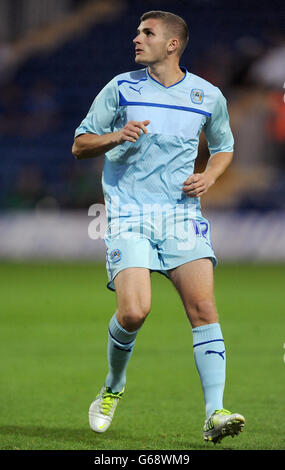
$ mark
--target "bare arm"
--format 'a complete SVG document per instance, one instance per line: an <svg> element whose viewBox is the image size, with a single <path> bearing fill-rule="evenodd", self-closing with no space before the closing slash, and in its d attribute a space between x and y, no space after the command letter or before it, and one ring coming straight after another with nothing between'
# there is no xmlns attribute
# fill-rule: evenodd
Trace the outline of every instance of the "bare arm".
<svg viewBox="0 0 285 470"><path fill-rule="evenodd" d="M230 164L233 158L233 152L218 152L210 157L206 168L203 173L199 173L193 174L187 178L182 189L188 197L199 197L206 193L208 190L225 171Z"/></svg>
<svg viewBox="0 0 285 470"><path fill-rule="evenodd" d="M119 131L102 135L92 134L82 134L75 138L72 148L72 154L78 159L95 158L107 152L113 148L127 141L136 142L141 135L141 131L147 135L147 130L146 126L150 123L149 119L141 122L137 121L130 121Z"/></svg>
<svg viewBox="0 0 285 470"><path fill-rule="evenodd" d="M81 159L92 158L99 156L110 150L119 144L117 132L102 135L92 134L82 134L75 138L72 148L72 153L77 159Z"/></svg>

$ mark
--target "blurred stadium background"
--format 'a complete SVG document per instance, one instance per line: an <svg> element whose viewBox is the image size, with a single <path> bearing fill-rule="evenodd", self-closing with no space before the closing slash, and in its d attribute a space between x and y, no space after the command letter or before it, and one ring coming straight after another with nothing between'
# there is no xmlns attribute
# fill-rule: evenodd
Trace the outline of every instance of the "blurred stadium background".
<svg viewBox="0 0 285 470"><path fill-rule="evenodd" d="M0 259L30 259L39 258L104 260L103 240L92 240L88 235L88 227L94 214L88 215L88 208L96 203L103 203L101 180L103 157L87 161L76 161L71 153L74 131L87 112L96 94L115 74L135 69L133 39L142 12L154 9L169 10L184 17L190 28L190 42L180 62L190 70L220 87L227 99L232 128L235 138L235 158L231 167L202 200L205 215L212 221L212 237L219 260L275 261L285 260L285 84L285 15L283 2L274 0L270 2L250 1L228 2L224 0L161 1L93 0L1 0L0 5L0 252ZM209 155L205 141L202 135L196 170L203 169Z"/></svg>

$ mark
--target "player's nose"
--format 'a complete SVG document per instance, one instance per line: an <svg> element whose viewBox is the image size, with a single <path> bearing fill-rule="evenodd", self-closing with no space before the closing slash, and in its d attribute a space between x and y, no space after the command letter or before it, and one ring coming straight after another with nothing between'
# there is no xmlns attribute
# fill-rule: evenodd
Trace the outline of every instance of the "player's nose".
<svg viewBox="0 0 285 470"><path fill-rule="evenodd" d="M137 44L141 42L139 38L140 36L140 34L136 34L138 35L133 39L133 43Z"/></svg>

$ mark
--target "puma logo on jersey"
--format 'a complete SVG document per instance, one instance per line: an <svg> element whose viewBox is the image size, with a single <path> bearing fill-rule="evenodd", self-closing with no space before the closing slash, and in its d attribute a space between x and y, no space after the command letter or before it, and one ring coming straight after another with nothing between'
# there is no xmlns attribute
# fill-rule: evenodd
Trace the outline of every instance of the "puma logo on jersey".
<svg viewBox="0 0 285 470"><path fill-rule="evenodd" d="M212 350L207 350L205 353L205 355L209 354L213 354L213 353L217 354L221 356L223 360L225 359L223 355L224 355L225 351L225 350L221 352Z"/></svg>
<svg viewBox="0 0 285 470"><path fill-rule="evenodd" d="M144 87L140 87L139 89L137 89L131 86L129 88L137 92L141 95L141 91L140 90Z"/></svg>

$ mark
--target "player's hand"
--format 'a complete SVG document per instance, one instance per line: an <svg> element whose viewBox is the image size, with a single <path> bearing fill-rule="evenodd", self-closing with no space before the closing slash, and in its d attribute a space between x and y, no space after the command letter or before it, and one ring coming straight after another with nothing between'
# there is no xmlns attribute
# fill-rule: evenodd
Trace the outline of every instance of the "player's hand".
<svg viewBox="0 0 285 470"><path fill-rule="evenodd" d="M183 184L184 184L183 188L182 189L185 194L189 197L199 197L206 193L210 187L214 184L214 180L210 173L211 172L204 172L202 173L197 173L193 174L186 179Z"/></svg>
<svg viewBox="0 0 285 470"><path fill-rule="evenodd" d="M146 121L130 121L119 131L118 132L118 143L121 144L125 142L126 141L133 142L135 143L138 139L142 133L147 134L147 127L145 126L148 126L150 122L149 120L144 120Z"/></svg>

